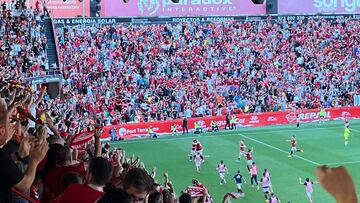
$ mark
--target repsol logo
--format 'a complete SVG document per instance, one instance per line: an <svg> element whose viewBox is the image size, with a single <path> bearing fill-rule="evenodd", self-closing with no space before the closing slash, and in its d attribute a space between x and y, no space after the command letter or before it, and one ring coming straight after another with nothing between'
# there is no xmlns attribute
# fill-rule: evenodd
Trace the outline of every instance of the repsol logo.
<svg viewBox="0 0 360 203"><path fill-rule="evenodd" d="M340 6L340 8L344 8L346 12L354 12L358 9L356 8L360 8L360 0L314 0L313 3L314 7L315 7L320 10L327 11L336 11Z"/></svg>

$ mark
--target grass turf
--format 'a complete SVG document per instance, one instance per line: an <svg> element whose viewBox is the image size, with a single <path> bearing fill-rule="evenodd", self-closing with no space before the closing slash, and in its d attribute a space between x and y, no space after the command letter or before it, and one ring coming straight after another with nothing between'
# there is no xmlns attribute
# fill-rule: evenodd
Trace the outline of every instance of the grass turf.
<svg viewBox="0 0 360 203"><path fill-rule="evenodd" d="M112 147L124 148L128 156L132 154L139 155L149 171L155 166L157 167L157 179L161 184L163 181L162 172L168 172L170 180L174 183L177 194L191 184L192 178L196 178L205 185L209 187L209 191L213 198L215 203L221 203L224 193L236 191L236 186L232 178L239 168L248 183L242 186L246 196L240 200L236 200L232 202L246 202L251 203L264 202L264 197L261 189L251 188L249 175L246 168L246 162L244 158L239 162L236 161L239 151L239 140L244 138L247 149L254 146L253 158L258 166L260 179L263 169L267 168L271 174L274 191L282 202L301 203L308 202L304 186L299 184L298 177L316 179L314 171L317 164L325 164L333 166L345 165L351 174L357 187L357 193L360 194L360 120L351 120L350 125L351 134L349 147L344 147L343 135L344 125L343 121L331 121L324 124L313 123L301 124L300 129L296 129L295 125L285 125L247 128L243 128L232 131L222 131L214 133L206 133L199 136L192 134L185 135L180 134L175 137L162 137L156 140L146 139L133 140L111 143ZM189 162L189 156L192 140L196 138L201 141L204 147L205 160L200 175L196 171L194 162ZM317 183L314 187L313 200L320 203L326 202L330 203L335 202ZM230 172L226 176L227 184L220 186L218 173L215 169L220 160L224 160ZM292 158L288 158L288 153L290 149L290 143L285 141L290 139L293 134L297 137L298 147L303 149L304 153L299 152Z"/></svg>

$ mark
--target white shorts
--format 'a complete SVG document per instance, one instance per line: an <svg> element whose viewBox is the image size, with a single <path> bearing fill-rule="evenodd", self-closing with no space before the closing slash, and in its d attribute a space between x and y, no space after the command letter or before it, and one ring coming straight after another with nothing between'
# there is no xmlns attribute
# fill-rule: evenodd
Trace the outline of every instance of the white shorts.
<svg viewBox="0 0 360 203"><path fill-rule="evenodd" d="M292 147L291 150L291 151L295 152L293 151L297 151L297 148L296 147Z"/></svg>
<svg viewBox="0 0 360 203"><path fill-rule="evenodd" d="M248 166L252 166L253 162L253 160L247 160L247 164Z"/></svg>
<svg viewBox="0 0 360 203"><path fill-rule="evenodd" d="M191 150L191 155L194 156L196 155L196 150Z"/></svg>
<svg viewBox="0 0 360 203"><path fill-rule="evenodd" d="M238 190L241 190L242 188L242 183L237 183L236 185Z"/></svg>
<svg viewBox="0 0 360 203"><path fill-rule="evenodd" d="M269 193L269 187L263 187L263 192L265 193Z"/></svg>
<svg viewBox="0 0 360 203"><path fill-rule="evenodd" d="M309 199L310 198L312 197L312 192L306 192Z"/></svg>
<svg viewBox="0 0 360 203"><path fill-rule="evenodd" d="M246 156L246 152L244 151L240 151L239 155L242 156Z"/></svg>
<svg viewBox="0 0 360 203"><path fill-rule="evenodd" d="M224 179L225 175L225 172L219 172L219 175L221 179Z"/></svg>
<svg viewBox="0 0 360 203"><path fill-rule="evenodd" d="M196 167L200 167L202 163L202 161L195 161L195 163Z"/></svg>
<svg viewBox="0 0 360 203"><path fill-rule="evenodd" d="M203 154L203 149L198 151L196 152L199 152L202 156Z"/></svg>

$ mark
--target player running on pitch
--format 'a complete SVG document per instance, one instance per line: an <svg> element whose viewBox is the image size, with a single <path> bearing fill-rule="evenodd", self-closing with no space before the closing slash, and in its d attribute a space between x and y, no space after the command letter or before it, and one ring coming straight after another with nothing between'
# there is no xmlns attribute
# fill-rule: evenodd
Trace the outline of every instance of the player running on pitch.
<svg viewBox="0 0 360 203"><path fill-rule="evenodd" d="M259 186L257 178L257 173L258 173L256 164L254 163L256 162L253 162L250 170L251 179L250 180L252 187L254 187L254 182L257 186L258 191L259 190Z"/></svg>
<svg viewBox="0 0 360 203"><path fill-rule="evenodd" d="M196 154L197 144L197 140L195 140L197 139L193 140L193 142L191 146L191 152L189 157L189 161L192 161L192 159Z"/></svg>
<svg viewBox="0 0 360 203"><path fill-rule="evenodd" d="M303 152L303 150L301 149L297 149L297 141L295 135L293 135L290 141L291 143L291 150L289 155L287 156L291 158L295 151L296 152Z"/></svg>
<svg viewBox="0 0 360 203"><path fill-rule="evenodd" d="M194 157L194 160L197 172L200 173L201 165L204 161L204 159L202 155L198 152L197 153Z"/></svg>
<svg viewBox="0 0 360 203"><path fill-rule="evenodd" d="M345 142L345 146L346 148L349 143L350 131L349 126L347 126L344 131L344 138Z"/></svg>
<svg viewBox="0 0 360 203"><path fill-rule="evenodd" d="M197 143L196 147L196 151L199 152L202 156L203 154L203 147L200 141L199 140L195 140L198 141L195 143Z"/></svg>
<svg viewBox="0 0 360 203"><path fill-rule="evenodd" d="M265 173L264 171L263 176L260 180L261 184L262 182L263 193L264 191L265 200L269 199L268 198L268 196L270 192L270 178L267 177Z"/></svg>
<svg viewBox="0 0 360 203"><path fill-rule="evenodd" d="M246 146L244 140L241 140L240 143L240 150L238 158L238 160L240 160L242 156L246 156L246 151L245 153Z"/></svg>
<svg viewBox="0 0 360 203"><path fill-rule="evenodd" d="M248 171L250 174L250 170L252 166L253 162L252 154L253 150L253 148L250 149L249 148L247 154L246 152L247 166Z"/></svg>
<svg viewBox="0 0 360 203"><path fill-rule="evenodd" d="M228 170L226 166L222 160L221 160L216 169L218 171L220 178L220 185L224 184L222 183L226 184L227 183L225 177L225 173L228 173Z"/></svg>
<svg viewBox="0 0 360 203"><path fill-rule="evenodd" d="M269 180L269 192L272 193L273 191L271 180L271 177L270 172L266 169L264 169L265 177L267 177Z"/></svg>
<svg viewBox="0 0 360 203"><path fill-rule="evenodd" d="M235 181L237 188L237 192L241 194L242 198L245 195L242 189L242 183L245 183L246 185L246 182L242 175L241 174L239 169L233 178Z"/></svg>
<svg viewBox="0 0 360 203"><path fill-rule="evenodd" d="M305 183L304 181L303 183L301 178L299 178L299 182L300 184L305 186L306 188L306 193L309 199L309 202L312 203L313 201L312 197L313 189L313 184L318 183L320 182L314 182L309 180L311 179L307 178L306 179Z"/></svg>

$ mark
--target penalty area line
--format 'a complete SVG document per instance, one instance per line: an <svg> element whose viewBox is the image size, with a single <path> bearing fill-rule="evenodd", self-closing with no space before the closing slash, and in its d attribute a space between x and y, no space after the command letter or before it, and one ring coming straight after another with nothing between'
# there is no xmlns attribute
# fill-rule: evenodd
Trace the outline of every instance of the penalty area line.
<svg viewBox="0 0 360 203"><path fill-rule="evenodd" d="M341 162L327 163L323 164L326 165L330 165L328 166L335 165L341 165L352 164L356 164L360 163L360 159L359 161L353 161Z"/></svg>
<svg viewBox="0 0 360 203"><path fill-rule="evenodd" d="M278 151L282 152L286 154L288 154L290 153L284 150L268 144L263 142L250 137L246 136L242 134L239 135L245 138L253 141L268 147ZM321 165L321 164L316 162L303 157L299 156L295 154L294 156L293 154L293 156L298 158L309 163L316 165Z"/></svg>

